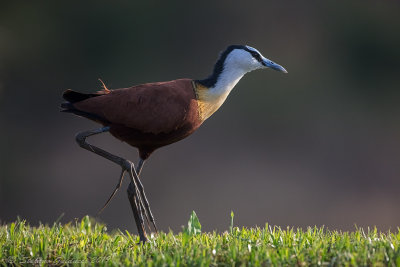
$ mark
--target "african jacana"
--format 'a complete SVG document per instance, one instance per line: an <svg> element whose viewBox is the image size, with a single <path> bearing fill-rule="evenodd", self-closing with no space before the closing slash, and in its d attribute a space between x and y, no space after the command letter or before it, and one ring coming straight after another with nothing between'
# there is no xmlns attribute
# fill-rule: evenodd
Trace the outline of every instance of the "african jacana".
<svg viewBox="0 0 400 267"><path fill-rule="evenodd" d="M63 112L69 112L84 117L102 124L102 128L78 133L75 138L80 146L120 165L122 170L118 184L103 208L108 204L121 185L125 170L129 173L131 180L128 190L128 195L138 228L141 241L146 241L146 236L143 217L152 222L155 229L157 231L150 207L138 176L142 169L144 163L155 150L183 139L191 134L223 104L231 90L246 73L257 69L268 68L287 73L283 67L262 56L259 51L249 46L237 45L231 45L222 53L214 66L213 72L208 78L200 80L182 79L164 82L149 83L121 89L109 90L103 85L103 90L95 93L86 94L68 90L63 93L63 97L67 102L62 104ZM140 158L136 170L132 162L109 153L86 142L86 137L105 132L109 132L115 137L139 149Z"/></svg>

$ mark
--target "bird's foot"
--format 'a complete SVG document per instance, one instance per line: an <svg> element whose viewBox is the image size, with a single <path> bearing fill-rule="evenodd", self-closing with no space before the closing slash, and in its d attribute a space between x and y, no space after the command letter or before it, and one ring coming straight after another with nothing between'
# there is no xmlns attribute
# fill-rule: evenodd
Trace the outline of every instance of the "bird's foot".
<svg viewBox="0 0 400 267"><path fill-rule="evenodd" d="M132 194L135 190L138 201L138 207L142 218L145 217L146 219L149 230L151 231L150 223L150 221L153 226L157 234L159 232L158 231L153 215L151 211L150 206L145 193L143 184L141 182L137 172L133 163L128 160L125 160L122 165L121 167L123 168L123 172L127 171L131 179L130 187L129 185L128 190L128 195L130 191Z"/></svg>
<svg viewBox="0 0 400 267"><path fill-rule="evenodd" d="M120 163L121 168L122 168L118 183L110 196L107 201L102 208L98 213L99 214L101 213L114 197L121 186L126 171L129 175L131 181L127 190L128 195L138 228L143 230L143 233L139 230L142 242L145 238L145 233L144 218L146 218L148 228L151 232L150 221L153 226L157 234L158 232L154 218L151 212L149 204L144 191L144 188L140 180L134 165L134 163L128 160L122 159Z"/></svg>

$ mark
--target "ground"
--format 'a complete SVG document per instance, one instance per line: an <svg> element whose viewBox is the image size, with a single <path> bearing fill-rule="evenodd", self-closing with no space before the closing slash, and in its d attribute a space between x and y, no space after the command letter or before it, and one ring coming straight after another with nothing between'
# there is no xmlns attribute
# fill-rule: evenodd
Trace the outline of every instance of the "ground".
<svg viewBox="0 0 400 267"><path fill-rule="evenodd" d="M109 232L104 224L98 223L86 216L80 221L71 222L63 225L57 222L52 225L41 225L33 227L23 220L0 226L0 264L5 266L10 264L19 265L58 265L79 264L84 265L91 264L108 266L113 265L164 266L311 266L400 266L400 228L395 232L380 233L377 229L365 229L357 228L352 232L343 232L331 231L323 228L311 227L305 230L289 228L284 229L266 224L264 228L243 228L233 227L233 212L231 216L231 226L228 232L202 233L200 223L193 211L186 228L181 233L163 232L149 236L149 241L144 244L139 243L138 236L116 230Z"/></svg>

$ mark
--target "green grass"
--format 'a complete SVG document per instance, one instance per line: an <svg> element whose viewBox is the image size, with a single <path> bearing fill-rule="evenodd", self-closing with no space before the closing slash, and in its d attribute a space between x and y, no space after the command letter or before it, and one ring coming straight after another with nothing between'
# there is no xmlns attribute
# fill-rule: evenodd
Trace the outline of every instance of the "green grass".
<svg viewBox="0 0 400 267"><path fill-rule="evenodd" d="M57 265L78 264L85 265L89 263L99 265L184 266L310 266L400 266L400 231L394 232L381 233L374 229L363 230L359 228L352 232L338 232L315 227L305 230L288 228L284 229L268 225L263 228L241 228L233 227L233 213L231 220L231 226L228 232L220 233L201 233L201 226L194 212L186 228L180 233L161 233L151 238L146 244L138 244L138 236L125 232L118 231L108 232L104 225L94 222L90 217L84 217L81 221L64 225L57 223L51 226L43 225L32 227L25 221L21 220L7 225L0 226L0 265L6 265L12 263L16 265L45 265L52 264Z"/></svg>

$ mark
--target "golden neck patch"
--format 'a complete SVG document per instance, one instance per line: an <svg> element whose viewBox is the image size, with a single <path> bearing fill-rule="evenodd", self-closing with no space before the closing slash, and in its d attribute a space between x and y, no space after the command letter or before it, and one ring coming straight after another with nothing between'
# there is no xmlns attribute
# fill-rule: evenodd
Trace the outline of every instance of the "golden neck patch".
<svg viewBox="0 0 400 267"><path fill-rule="evenodd" d="M229 93L229 91L225 92L221 94L212 93L209 88L206 87L200 84L193 81L193 87L196 95L199 111L199 115L201 120L204 121L210 117L213 113L219 109L226 99Z"/></svg>

